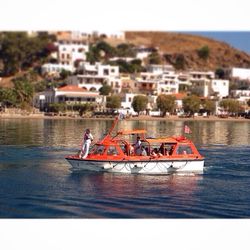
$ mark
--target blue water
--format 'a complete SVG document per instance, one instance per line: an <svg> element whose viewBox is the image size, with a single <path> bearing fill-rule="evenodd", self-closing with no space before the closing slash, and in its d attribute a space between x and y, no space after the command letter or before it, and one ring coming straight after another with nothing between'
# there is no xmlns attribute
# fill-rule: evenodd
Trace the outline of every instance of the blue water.
<svg viewBox="0 0 250 250"><path fill-rule="evenodd" d="M80 143L80 135L84 128L89 127L97 140L110 125L112 121L36 120L10 120L6 119L0 121L0 218L7 218L250 218L250 196L248 191L250 184L250 148L249 144L250 122L218 122L194 121L186 122L194 133L190 136L201 152L206 157L204 174L191 176L159 176L82 172L71 172L68 163L64 160L65 155L75 153ZM153 135L180 134L184 121L148 122L142 121L138 122L126 121L122 126L127 128L144 127Z"/></svg>

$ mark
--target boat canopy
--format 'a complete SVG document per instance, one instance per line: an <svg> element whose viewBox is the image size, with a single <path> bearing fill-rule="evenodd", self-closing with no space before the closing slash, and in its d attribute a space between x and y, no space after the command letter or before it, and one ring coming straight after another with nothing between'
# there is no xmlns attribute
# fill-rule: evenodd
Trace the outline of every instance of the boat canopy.
<svg viewBox="0 0 250 250"><path fill-rule="evenodd" d="M147 138L144 140L150 144L166 143L177 143L176 139L171 137L168 137L164 138Z"/></svg>
<svg viewBox="0 0 250 250"><path fill-rule="evenodd" d="M118 131L117 135L127 135L142 134L146 134L146 130L120 130L122 131Z"/></svg>

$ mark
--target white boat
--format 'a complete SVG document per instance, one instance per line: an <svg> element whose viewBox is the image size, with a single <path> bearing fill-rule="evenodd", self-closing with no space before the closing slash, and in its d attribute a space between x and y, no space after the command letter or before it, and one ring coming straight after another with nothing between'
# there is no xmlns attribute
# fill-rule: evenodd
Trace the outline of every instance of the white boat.
<svg viewBox="0 0 250 250"><path fill-rule="evenodd" d="M94 144L87 157L83 159L77 154L68 156L65 159L69 162L73 169L93 171L101 171L118 173L141 174L152 174L195 173L202 173L204 166L204 158L198 151L192 141L183 136L172 137L150 138L145 137L146 131L144 130L124 130L118 131L113 137L111 134L118 120L116 120L108 134L101 140ZM141 144L146 150L147 154L141 155L135 154L131 149L132 144L126 137L131 136L140 136Z"/></svg>

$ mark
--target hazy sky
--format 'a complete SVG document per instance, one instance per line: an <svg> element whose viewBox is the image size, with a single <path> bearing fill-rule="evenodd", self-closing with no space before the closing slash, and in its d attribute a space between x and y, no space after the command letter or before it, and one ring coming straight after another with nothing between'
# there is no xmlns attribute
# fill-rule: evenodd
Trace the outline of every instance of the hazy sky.
<svg viewBox="0 0 250 250"><path fill-rule="evenodd" d="M88 32L97 31L108 33L117 32L127 30L184 31L250 31L250 20L249 15L248 0L227 1L223 0L176 0L172 1L166 0L83 0L45 0L41 1L21 0L9 0L1 2L0 26L0 30L69 30L84 31ZM235 47L250 53L250 45L249 33L229 33L207 32L203 34L226 41Z"/></svg>

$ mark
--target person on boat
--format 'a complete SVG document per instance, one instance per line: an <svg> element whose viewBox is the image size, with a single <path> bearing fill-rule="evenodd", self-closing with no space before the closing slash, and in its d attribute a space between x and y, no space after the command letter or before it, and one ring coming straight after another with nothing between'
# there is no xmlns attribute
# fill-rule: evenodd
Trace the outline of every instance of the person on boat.
<svg viewBox="0 0 250 250"><path fill-rule="evenodd" d="M160 145L159 153L161 153L163 155L167 155L168 156L169 155L168 152L167 148L165 146L163 142L161 146Z"/></svg>
<svg viewBox="0 0 250 250"><path fill-rule="evenodd" d="M84 134L83 141L82 150L81 148L80 158L86 158L89 152L89 148L92 141L93 141L93 137L92 134L91 134L89 129L86 129L85 133Z"/></svg>
<svg viewBox="0 0 250 250"><path fill-rule="evenodd" d="M158 151L157 148L154 148L151 153L151 156L157 156Z"/></svg>
<svg viewBox="0 0 250 250"><path fill-rule="evenodd" d="M140 155L141 147L141 141L140 136L137 136L137 139L135 144L133 145L135 154L138 155Z"/></svg>
<svg viewBox="0 0 250 250"><path fill-rule="evenodd" d="M141 146L141 156L147 156L147 152L144 146Z"/></svg>

